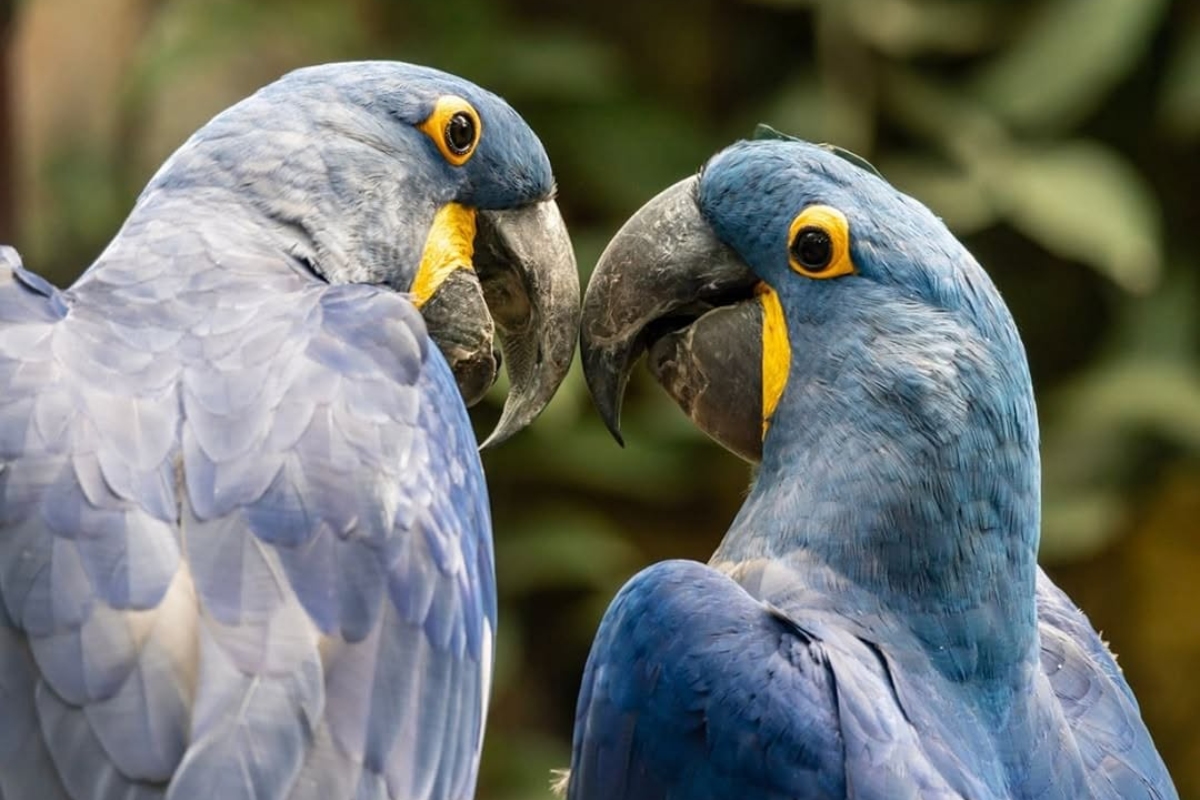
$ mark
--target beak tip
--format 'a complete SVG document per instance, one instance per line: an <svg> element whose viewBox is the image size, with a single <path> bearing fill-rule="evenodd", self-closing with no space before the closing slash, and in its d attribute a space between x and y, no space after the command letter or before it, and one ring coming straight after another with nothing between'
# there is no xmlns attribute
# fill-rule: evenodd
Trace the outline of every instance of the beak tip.
<svg viewBox="0 0 1200 800"><path fill-rule="evenodd" d="M621 430L621 412L629 371L629 355L620 348L615 350L597 346L591 342L586 331L581 340L580 352L586 384L595 409L609 432L619 446L624 447L625 443Z"/></svg>
<svg viewBox="0 0 1200 800"><path fill-rule="evenodd" d="M517 210L480 212L476 248L476 270L480 273L486 304L494 319L511 386L497 426L479 447L480 451L497 446L531 423L545 408L565 378L574 355L580 312L580 295L578 273L570 238L554 200L547 200Z"/></svg>
<svg viewBox="0 0 1200 800"><path fill-rule="evenodd" d="M620 448L624 448L626 444L623 436L617 423L607 425L607 429Z"/></svg>
<svg viewBox="0 0 1200 800"><path fill-rule="evenodd" d="M500 437L496 435L497 431L493 431L483 442L479 444L477 449L481 454L485 451L493 449L498 445L504 441L507 437Z"/></svg>

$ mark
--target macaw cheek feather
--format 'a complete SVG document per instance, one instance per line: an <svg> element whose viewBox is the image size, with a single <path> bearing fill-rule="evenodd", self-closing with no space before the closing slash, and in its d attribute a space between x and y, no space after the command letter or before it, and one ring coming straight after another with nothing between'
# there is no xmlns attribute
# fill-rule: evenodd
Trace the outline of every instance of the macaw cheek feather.
<svg viewBox="0 0 1200 800"><path fill-rule="evenodd" d="M420 263L410 290L413 302L421 311L430 334L449 364L465 404L469 407L479 402L494 383L499 369L494 349L494 323L487 308L481 285L472 263L476 230L475 210L451 202L438 210L428 232Z"/></svg>
<svg viewBox="0 0 1200 800"><path fill-rule="evenodd" d="M761 362L762 366L761 387L762 400L761 437L765 439L772 418L786 385L791 363L791 351L786 321L780 299L777 293L764 284L760 284L757 293L763 316L761 343Z"/></svg>
<svg viewBox="0 0 1200 800"><path fill-rule="evenodd" d="M459 269L472 269L476 226L475 211L457 203L448 203L437 211L426 238L421 260L410 290L414 304L421 310L451 273Z"/></svg>

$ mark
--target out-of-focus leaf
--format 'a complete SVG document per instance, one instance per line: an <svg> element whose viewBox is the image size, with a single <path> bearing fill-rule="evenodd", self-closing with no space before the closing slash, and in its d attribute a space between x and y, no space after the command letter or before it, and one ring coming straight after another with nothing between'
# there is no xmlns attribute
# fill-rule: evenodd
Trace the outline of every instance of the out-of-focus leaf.
<svg viewBox="0 0 1200 800"><path fill-rule="evenodd" d="M1186 361L1127 359L1100 369L1063 391L1061 401L1070 411L1069 419L1062 420L1063 427L1115 431L1122 430L1147 432L1200 455L1200 375L1194 365Z"/></svg>
<svg viewBox="0 0 1200 800"><path fill-rule="evenodd" d="M662 447L661 442L643 436L627 435L625 448L618 447L603 426L590 426L576 431L569 441L570 452L560 452L556 458L546 458L547 466L557 464L567 474L574 475L580 484L602 491L614 491L627 497L658 501L687 495L694 476L689 473L687 452L677 447Z"/></svg>
<svg viewBox="0 0 1200 800"><path fill-rule="evenodd" d="M1043 505L1042 521L1043 527L1039 558L1045 562L1078 560L1090 556L1104 547L1121 531L1127 508L1120 495L1107 484L1098 489L1057 494L1047 497Z"/></svg>
<svg viewBox="0 0 1200 800"><path fill-rule="evenodd" d="M497 617L500 621L495 632L495 658L493 667L492 682L493 697L498 697L519 683L524 659L523 637L524 625L522 618L516 611L505 603L503 597L500 599Z"/></svg>
<svg viewBox="0 0 1200 800"><path fill-rule="evenodd" d="M882 97L889 117L912 135L935 145L965 168L972 168L981 158L994 157L1010 147L1010 135L995 115L971 96L913 70L898 67L889 71L882 83Z"/></svg>
<svg viewBox="0 0 1200 800"><path fill-rule="evenodd" d="M566 29L555 29L533 32L513 32L505 47L508 57L495 64L488 77L489 84L503 86L506 93L520 94L524 98L558 99L575 103L592 102L613 97L622 81L622 66L617 54L611 46L583 32Z"/></svg>
<svg viewBox="0 0 1200 800"><path fill-rule="evenodd" d="M550 785L554 770L567 768L570 763L569 739L553 738L529 732L518 735L486 736L481 766L481 783L490 787L485 796L491 800L552 800Z"/></svg>
<svg viewBox="0 0 1200 800"><path fill-rule="evenodd" d="M1161 257L1161 213L1156 198L1140 174L1118 154L1098 143L1075 141L1057 145L983 155L979 163L1001 213L1024 234L1056 254L1091 265L1130 291L1144 291L1153 286L1159 274Z"/></svg>
<svg viewBox="0 0 1200 800"><path fill-rule="evenodd" d="M1197 349L1200 344L1200 323L1196 311L1200 278L1193 268L1200 263L1200 258L1190 258L1188 254L1181 254L1174 258L1166 279L1154 293L1145 297L1131 298L1122 305L1118 322L1111 337L1110 358L1169 363L1186 371L1196 364Z"/></svg>
<svg viewBox="0 0 1200 800"><path fill-rule="evenodd" d="M668 185L697 170L722 143L710 132L686 116L654 102L623 98L621 100L577 109L569 116L548 120L544 124L546 139L573 142L572 149L556 151L556 169L560 172L569 171L591 188L594 202L630 213Z"/></svg>
<svg viewBox="0 0 1200 800"><path fill-rule="evenodd" d="M997 21L1004 9L992 2L951 0L851 0L845 4L848 18L858 34L885 53L902 58L927 53L938 53L962 55L978 52L994 42L999 28Z"/></svg>
<svg viewBox="0 0 1200 800"><path fill-rule="evenodd" d="M1006 118L1028 128L1055 128L1070 124L1093 110L1111 87L1125 75L1144 52L1167 6L1166 0L1053 0L1041 4L1020 37L980 73L975 84L976 93Z"/></svg>
<svg viewBox="0 0 1200 800"><path fill-rule="evenodd" d="M561 509L540 512L537 517L522 524L521 528L496 537L496 561L506 580L499 590L508 597L537 590L569 588L610 589L615 575L625 575L640 561L639 554L610 522L597 515L590 515L577 509Z"/></svg>
<svg viewBox="0 0 1200 800"><path fill-rule="evenodd" d="M823 90L816 74L805 70L798 70L757 113L756 122L760 119L774 127L807 141L820 141L827 136L828 127ZM751 123L747 123L743 135L748 137Z"/></svg>
<svg viewBox="0 0 1200 800"><path fill-rule="evenodd" d="M1193 14L1191 23L1181 35L1174 51L1167 64L1160 104L1161 115L1168 129L1177 136L1194 139L1200 137L1200 15Z"/></svg>
<svg viewBox="0 0 1200 800"><path fill-rule="evenodd" d="M174 79L181 69L222 63L227 67L232 60L255 62L270 61L273 54L298 64L311 64L348 56L351 50L362 45L362 33L353 14L345 5L313 0L301 0L285 3L275 0L247 4L236 0L184 0L165 4L141 48L143 56L138 75L143 92L160 89ZM294 54L290 59L285 56L290 49ZM260 45L269 40L269 49Z"/></svg>
<svg viewBox="0 0 1200 800"><path fill-rule="evenodd" d="M940 161L925 157L900 155L880 159L880 169L885 178L897 188L919 199L945 221L948 227L960 236L968 235L992 224L997 218L996 209L984 185L974 175Z"/></svg>
<svg viewBox="0 0 1200 800"><path fill-rule="evenodd" d="M68 140L45 162L40 177L44 182L47 201L42 207L32 206L25 209L28 243L25 255L28 264L35 265L64 260L68 269L81 272L97 253L91 249L111 236L128 207L129 199L122 196L112 163L105 154ZM69 285L77 275L45 271L43 267L34 267L59 286Z"/></svg>
<svg viewBox="0 0 1200 800"><path fill-rule="evenodd" d="M125 114L136 127L129 132L137 141L126 143L128 175L122 176L138 189L170 153L211 116L294 68L353 57L363 51L363 32L348 7L319 0L300 0L288 4L275 0L247 4L233 0L186 0L165 4L139 47L138 65L125 86Z"/></svg>
<svg viewBox="0 0 1200 800"><path fill-rule="evenodd" d="M1125 485L1147 479L1140 444L1150 437L1200 455L1200 371L1194 359L1196 330L1194 278L1182 270L1151 296L1126 301L1104 356L1089 369L1043 401L1044 433L1042 451L1044 502L1044 549L1049 557L1070 560L1082 558L1107 543L1126 521L1122 513L1129 504Z"/></svg>
<svg viewBox="0 0 1200 800"><path fill-rule="evenodd" d="M835 4L825 6L817 17L817 61L822 74L823 130L818 140L831 142L870 158L875 143L878 96L875 73L876 56L855 31L847 18L845 7Z"/></svg>
<svg viewBox="0 0 1200 800"><path fill-rule="evenodd" d="M784 9L799 8L818 6L822 4L823 0L746 0L747 4L757 5L765 7L784 8Z"/></svg>
<svg viewBox="0 0 1200 800"><path fill-rule="evenodd" d="M1043 452L1045 554L1050 558L1079 559L1105 545L1122 527L1127 500L1122 487L1133 476L1140 477L1141 462L1135 443L1149 435L1200 455L1200 376L1189 362L1121 360L1095 370L1055 396Z"/></svg>

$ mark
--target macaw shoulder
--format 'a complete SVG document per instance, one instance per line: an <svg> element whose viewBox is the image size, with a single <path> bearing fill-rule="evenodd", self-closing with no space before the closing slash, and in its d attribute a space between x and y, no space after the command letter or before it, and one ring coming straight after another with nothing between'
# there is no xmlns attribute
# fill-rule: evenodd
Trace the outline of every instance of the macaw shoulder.
<svg viewBox="0 0 1200 800"><path fill-rule="evenodd" d="M922 741L900 702L888 666L878 648L828 620L820 611L807 616L766 604L722 572L694 562L668 561L646 568L624 587L604 617L586 670L580 698L569 796L577 800L603 796L617 781L623 797L719 798L751 790L762 797L987 797L993 795L963 771L949 769L936 750L953 744Z"/></svg>

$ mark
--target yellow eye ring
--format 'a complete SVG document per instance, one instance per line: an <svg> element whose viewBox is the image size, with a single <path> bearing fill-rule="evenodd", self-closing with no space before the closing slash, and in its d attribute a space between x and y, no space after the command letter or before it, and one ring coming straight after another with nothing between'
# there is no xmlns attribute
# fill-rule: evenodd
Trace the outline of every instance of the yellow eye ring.
<svg viewBox="0 0 1200 800"><path fill-rule="evenodd" d="M443 157L453 166L460 166L466 163L472 156L482 135L482 123L475 109L463 98L452 95L445 95L438 99L431 115L417 127L433 140Z"/></svg>
<svg viewBox="0 0 1200 800"><path fill-rule="evenodd" d="M849 251L849 228L845 214L830 206L816 205L804 209L791 223L788 238L789 262L792 269L800 274L813 279L829 279L856 272Z"/></svg>

